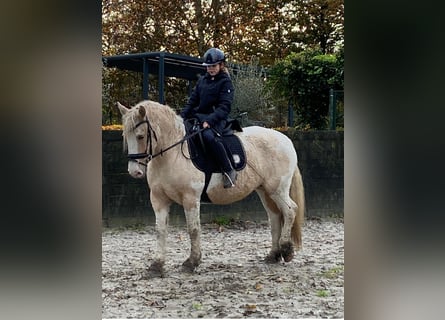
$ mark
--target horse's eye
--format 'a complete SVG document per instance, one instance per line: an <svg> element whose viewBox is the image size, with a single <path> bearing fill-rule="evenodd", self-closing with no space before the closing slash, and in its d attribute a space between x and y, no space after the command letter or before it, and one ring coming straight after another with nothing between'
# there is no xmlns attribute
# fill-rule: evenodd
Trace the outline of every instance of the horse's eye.
<svg viewBox="0 0 445 320"><path fill-rule="evenodd" d="M137 139L140 140L144 139L144 136L142 135L137 135Z"/></svg>

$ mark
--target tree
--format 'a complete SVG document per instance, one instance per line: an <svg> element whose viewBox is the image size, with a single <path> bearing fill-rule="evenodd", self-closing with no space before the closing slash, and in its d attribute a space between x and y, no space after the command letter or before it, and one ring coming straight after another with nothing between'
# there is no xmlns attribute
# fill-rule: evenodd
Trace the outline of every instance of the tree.
<svg viewBox="0 0 445 320"><path fill-rule="evenodd" d="M268 67L283 59L292 52L299 52L308 48L319 48L323 54L336 52L338 46L342 47L343 33L343 0L163 0L102 0L102 52L103 56L129 53L162 51L202 57L207 49L213 46L221 48L227 54L229 62L248 65L253 58L263 67ZM131 94L129 90L133 90L140 85L140 77L113 70L104 73L104 82L115 87L106 89L110 98L103 99L105 103L123 98L117 95L127 91L126 97L138 97L140 89ZM181 81L168 80L169 89L172 94L179 95L184 91L179 88L170 88L170 86L181 86ZM184 100L183 96L175 96L171 99L178 102ZM150 87L150 97L155 96L156 88ZM112 107L115 103L103 106L106 114L110 114L106 109Z"/></svg>
<svg viewBox="0 0 445 320"><path fill-rule="evenodd" d="M343 0L296 0L293 4L293 8L292 13L296 18L298 26L298 30L291 34L291 42L298 44L304 48L319 48L322 54L333 53L339 47L343 46L344 32L344 7Z"/></svg>
<svg viewBox="0 0 445 320"><path fill-rule="evenodd" d="M326 129L329 103L329 89L339 90L343 90L343 50L336 55L331 54L323 55L320 50L314 50L310 49L299 53L293 53L277 63L269 70L268 85L278 97L287 97L291 99L296 108L297 119L300 127L309 127L315 129Z"/></svg>
<svg viewBox="0 0 445 320"><path fill-rule="evenodd" d="M266 74L264 69L259 64L257 58L252 58L249 64L238 66L230 65L231 76L235 91L234 92L234 100L232 106L232 117L236 117L241 113L247 112L246 117L242 117L243 125L248 125L257 124L269 126L274 124L273 114L272 116L271 113L268 93L265 89L265 78Z"/></svg>
<svg viewBox="0 0 445 320"><path fill-rule="evenodd" d="M221 0L102 0L102 16L103 54L108 55L135 52L157 51L162 50L196 56L202 56L207 49L212 46L221 47L236 63L248 63L253 56L258 57L263 66L272 65L276 59L282 59L292 51L300 51L307 47L318 46L323 53L332 53L336 43L343 40L343 0L337 0Z"/></svg>

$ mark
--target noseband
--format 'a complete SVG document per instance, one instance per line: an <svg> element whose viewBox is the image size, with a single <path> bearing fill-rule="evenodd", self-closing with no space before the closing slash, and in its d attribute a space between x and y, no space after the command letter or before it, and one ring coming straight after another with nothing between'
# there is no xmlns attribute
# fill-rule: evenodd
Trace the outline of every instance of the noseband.
<svg viewBox="0 0 445 320"><path fill-rule="evenodd" d="M157 140L156 132L153 129L147 117L145 117L145 120L140 122L136 124L135 129L139 126L145 123L147 123L148 128L147 133L147 141L145 151L144 153L128 154L127 157L129 160L137 163L144 166L147 166L147 163L153 158L152 151L152 138L153 136L156 142ZM145 159L145 161L139 161L139 159ZM147 153L148 148L149 149L149 153Z"/></svg>

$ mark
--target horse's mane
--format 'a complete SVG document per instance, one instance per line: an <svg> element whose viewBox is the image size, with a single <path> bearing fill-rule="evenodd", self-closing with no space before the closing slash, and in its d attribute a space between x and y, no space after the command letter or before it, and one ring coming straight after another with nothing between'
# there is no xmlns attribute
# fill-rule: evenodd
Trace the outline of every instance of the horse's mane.
<svg viewBox="0 0 445 320"><path fill-rule="evenodd" d="M159 123L175 123L183 124L180 118L172 108L167 105L164 105L154 101L149 100L145 100L138 103L134 106L124 115L122 120L124 128L125 133L133 130L140 120L139 112L138 111L140 107L146 108L147 115L152 124Z"/></svg>

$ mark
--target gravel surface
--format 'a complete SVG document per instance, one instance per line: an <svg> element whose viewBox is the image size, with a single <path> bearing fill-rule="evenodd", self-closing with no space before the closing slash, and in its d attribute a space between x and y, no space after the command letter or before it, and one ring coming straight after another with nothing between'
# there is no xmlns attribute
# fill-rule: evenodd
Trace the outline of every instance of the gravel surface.
<svg viewBox="0 0 445 320"><path fill-rule="evenodd" d="M166 274L164 278L148 278L146 271L151 262L157 242L153 226L136 229L104 229L102 240L102 318L344 318L344 225L342 220L306 220L303 230L303 249L297 252L292 262L267 265L262 260L269 252L271 244L270 229L267 223L236 222L224 227L213 224L202 225L202 262L193 275L181 271L181 264L188 256L190 243L185 227L170 227L167 248Z"/></svg>

